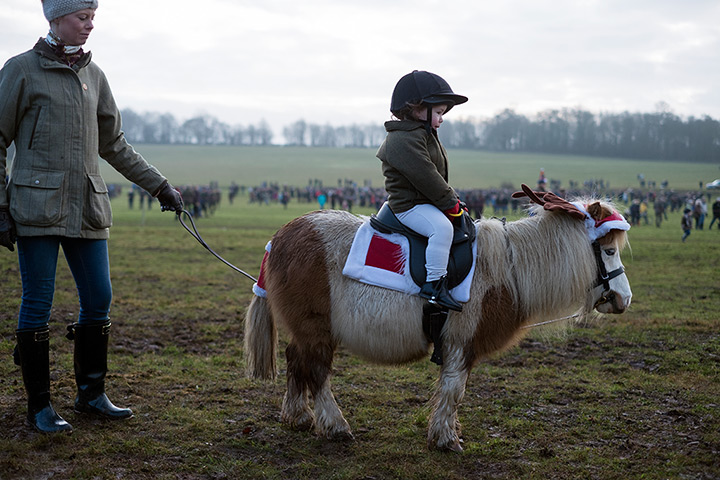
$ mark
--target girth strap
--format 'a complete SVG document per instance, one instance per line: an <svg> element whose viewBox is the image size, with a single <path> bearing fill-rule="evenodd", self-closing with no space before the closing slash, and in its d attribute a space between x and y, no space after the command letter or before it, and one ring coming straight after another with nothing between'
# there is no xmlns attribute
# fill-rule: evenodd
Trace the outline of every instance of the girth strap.
<svg viewBox="0 0 720 480"><path fill-rule="evenodd" d="M443 340L442 331L449 314L448 310L433 304L426 303L423 308L423 329L428 341L432 342L434 346L433 352L430 360L438 365L443 365L443 358L442 354L443 344Z"/></svg>

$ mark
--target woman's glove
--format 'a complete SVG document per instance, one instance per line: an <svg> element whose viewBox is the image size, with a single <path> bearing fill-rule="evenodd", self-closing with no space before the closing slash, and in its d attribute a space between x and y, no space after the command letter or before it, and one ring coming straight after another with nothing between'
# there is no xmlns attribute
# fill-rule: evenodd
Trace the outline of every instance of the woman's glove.
<svg viewBox="0 0 720 480"><path fill-rule="evenodd" d="M16 240L16 231L14 222L7 207L0 207L0 245L4 246L11 251L14 251L14 244Z"/></svg>
<svg viewBox="0 0 720 480"><path fill-rule="evenodd" d="M176 189L166 180L160 187L155 195L161 204L161 211L166 211L168 210L176 212L179 216L183 209L183 204L182 197L178 190Z"/></svg>

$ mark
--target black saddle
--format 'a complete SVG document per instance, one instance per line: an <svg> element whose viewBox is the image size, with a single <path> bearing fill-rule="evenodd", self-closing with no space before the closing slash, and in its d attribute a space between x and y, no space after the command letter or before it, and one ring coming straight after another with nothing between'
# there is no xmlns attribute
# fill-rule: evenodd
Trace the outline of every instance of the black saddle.
<svg viewBox="0 0 720 480"><path fill-rule="evenodd" d="M410 247L410 256L409 261L411 277L418 286L422 286L426 279L425 254L428 238L403 225L394 214L386 202L376 214L371 215L370 222L372 227L382 233L398 233L403 235L408 239ZM476 234L476 229L470 216L465 212L457 221L453 222L454 228L454 235L449 258L447 279L449 288L453 288L461 283L471 270L473 261L472 244Z"/></svg>

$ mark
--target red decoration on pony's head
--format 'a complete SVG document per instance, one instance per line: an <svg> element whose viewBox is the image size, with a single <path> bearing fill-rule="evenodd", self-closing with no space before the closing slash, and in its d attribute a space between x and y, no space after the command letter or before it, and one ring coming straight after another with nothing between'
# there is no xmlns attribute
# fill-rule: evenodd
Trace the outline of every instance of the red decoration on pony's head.
<svg viewBox="0 0 720 480"><path fill-rule="evenodd" d="M589 213L586 213L585 226L589 237L592 242L604 236L612 230L617 230L626 231L630 229L630 225L621 214L614 210L611 214L599 220L595 220ZM580 209L587 210L589 206L578 202L574 204Z"/></svg>
<svg viewBox="0 0 720 480"><path fill-rule="evenodd" d="M612 211L614 212L610 215L600 220L596 220L595 222L595 226L596 228L603 224L607 222L614 221L625 222L625 218L616 211Z"/></svg>

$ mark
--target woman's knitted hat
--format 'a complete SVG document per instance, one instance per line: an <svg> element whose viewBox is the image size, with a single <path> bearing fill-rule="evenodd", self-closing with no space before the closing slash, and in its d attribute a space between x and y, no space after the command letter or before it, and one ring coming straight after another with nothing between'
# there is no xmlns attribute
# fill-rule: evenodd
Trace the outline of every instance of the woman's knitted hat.
<svg viewBox="0 0 720 480"><path fill-rule="evenodd" d="M98 0L42 0L43 6L43 11L46 18L50 22L65 15L84 9L98 9Z"/></svg>

